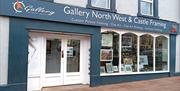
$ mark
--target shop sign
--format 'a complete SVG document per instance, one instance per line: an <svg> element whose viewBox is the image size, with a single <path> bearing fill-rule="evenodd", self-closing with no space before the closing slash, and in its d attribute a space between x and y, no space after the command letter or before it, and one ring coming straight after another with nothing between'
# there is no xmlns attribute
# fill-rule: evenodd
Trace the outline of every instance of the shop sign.
<svg viewBox="0 0 180 91"><path fill-rule="evenodd" d="M122 14L107 12L100 11L78 7L67 5L51 3L35 0L28 0L24 1L16 0L1 0L0 3L0 15L13 16L27 18L37 19L53 21L71 23L81 24L85 25L89 25L107 27L125 29L138 30L155 32L172 33L177 33L179 29L179 28L178 24L173 22L157 19L144 18L135 16L133 16Z"/></svg>

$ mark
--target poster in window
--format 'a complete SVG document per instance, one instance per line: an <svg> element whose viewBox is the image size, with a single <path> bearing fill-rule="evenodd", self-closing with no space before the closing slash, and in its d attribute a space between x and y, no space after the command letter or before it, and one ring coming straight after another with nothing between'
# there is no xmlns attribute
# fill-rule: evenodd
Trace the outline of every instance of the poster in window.
<svg viewBox="0 0 180 91"><path fill-rule="evenodd" d="M111 34L102 34L102 46L111 47L113 46L113 35Z"/></svg>
<svg viewBox="0 0 180 91"><path fill-rule="evenodd" d="M67 57L73 57L73 47L67 47Z"/></svg>
<svg viewBox="0 0 180 91"><path fill-rule="evenodd" d="M112 61L113 59L113 50L111 49L101 49L100 58L101 61Z"/></svg>

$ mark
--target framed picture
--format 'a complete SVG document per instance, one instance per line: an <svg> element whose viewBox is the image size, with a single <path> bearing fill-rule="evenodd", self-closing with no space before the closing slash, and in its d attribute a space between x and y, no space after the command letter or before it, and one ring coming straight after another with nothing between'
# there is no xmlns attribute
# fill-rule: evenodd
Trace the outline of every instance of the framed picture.
<svg viewBox="0 0 180 91"><path fill-rule="evenodd" d="M101 49L100 58L101 61L112 61L113 59L113 50L111 49Z"/></svg>
<svg viewBox="0 0 180 91"><path fill-rule="evenodd" d="M132 46L132 37L126 36L122 36L122 48L131 48Z"/></svg>
<svg viewBox="0 0 180 91"><path fill-rule="evenodd" d="M132 58L124 58L123 60L124 64L131 64L132 66L133 63Z"/></svg>
<svg viewBox="0 0 180 91"><path fill-rule="evenodd" d="M114 72L118 72L119 70L118 71L118 66L113 66Z"/></svg>
<svg viewBox="0 0 180 91"><path fill-rule="evenodd" d="M125 65L125 72L132 72L132 65Z"/></svg>
<svg viewBox="0 0 180 91"><path fill-rule="evenodd" d="M106 73L105 68L105 66L101 66L100 69L100 73Z"/></svg>
<svg viewBox="0 0 180 91"><path fill-rule="evenodd" d="M142 65L148 65L148 60L147 55L140 55L140 57L139 64Z"/></svg>
<svg viewBox="0 0 180 91"><path fill-rule="evenodd" d="M112 63L106 63L106 67L107 73L113 73L114 71Z"/></svg>
<svg viewBox="0 0 180 91"><path fill-rule="evenodd" d="M113 46L113 35L111 34L102 34L102 39L101 43L102 41L102 46L111 47Z"/></svg>
<svg viewBox="0 0 180 91"><path fill-rule="evenodd" d="M124 64L121 64L121 72L124 73L125 71L125 69Z"/></svg>

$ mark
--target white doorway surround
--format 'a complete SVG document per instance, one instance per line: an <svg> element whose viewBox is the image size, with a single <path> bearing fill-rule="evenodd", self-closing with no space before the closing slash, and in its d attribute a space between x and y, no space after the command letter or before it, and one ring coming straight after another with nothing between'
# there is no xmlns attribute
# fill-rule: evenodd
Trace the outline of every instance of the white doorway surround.
<svg viewBox="0 0 180 91"><path fill-rule="evenodd" d="M90 52L89 53L90 45L90 37L86 35L68 34L56 33L30 32L29 35L29 45L28 66L28 91L39 90L43 87L52 86L66 85L79 84L89 84L90 80L89 71L89 62L90 56L89 58Z"/></svg>

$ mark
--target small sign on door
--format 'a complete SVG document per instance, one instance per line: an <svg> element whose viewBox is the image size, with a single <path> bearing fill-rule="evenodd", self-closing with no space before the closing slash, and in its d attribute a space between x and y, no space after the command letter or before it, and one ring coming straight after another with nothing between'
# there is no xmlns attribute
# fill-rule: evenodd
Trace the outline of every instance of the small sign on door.
<svg viewBox="0 0 180 91"><path fill-rule="evenodd" d="M67 57L73 57L73 47L67 47Z"/></svg>

